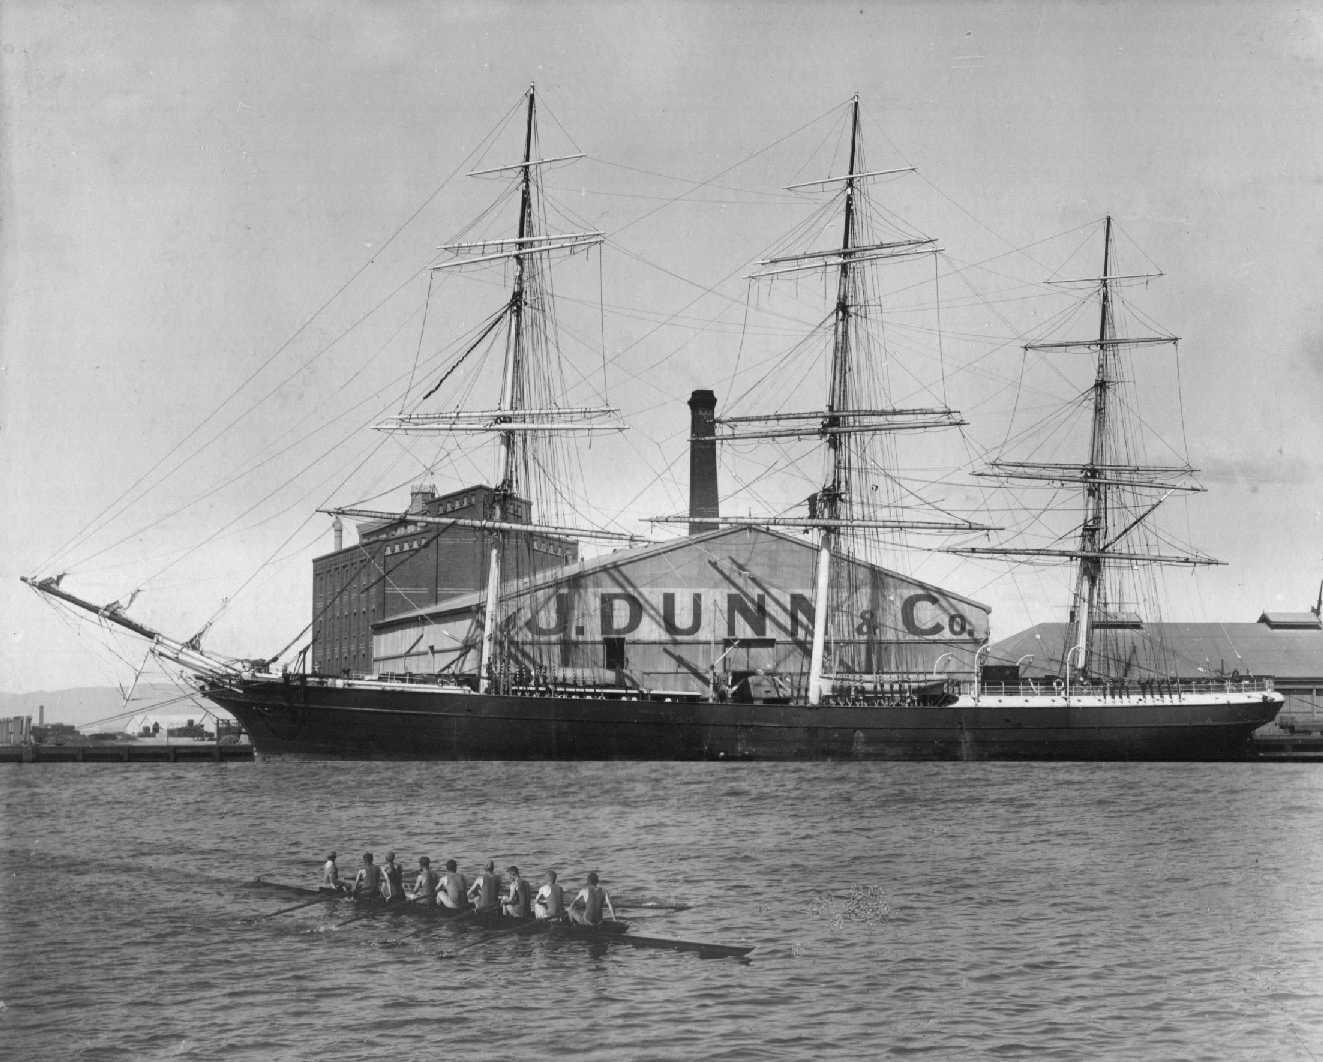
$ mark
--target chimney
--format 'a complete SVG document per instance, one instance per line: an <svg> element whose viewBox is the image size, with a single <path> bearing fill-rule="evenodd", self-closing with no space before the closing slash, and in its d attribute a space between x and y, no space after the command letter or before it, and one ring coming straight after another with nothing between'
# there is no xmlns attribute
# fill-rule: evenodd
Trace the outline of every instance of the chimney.
<svg viewBox="0 0 1323 1062"><path fill-rule="evenodd" d="M333 533L334 550L339 551L343 549L343 524L338 514L334 519L332 527Z"/></svg>
<svg viewBox="0 0 1323 1062"><path fill-rule="evenodd" d="M719 516L715 432L715 416L716 398L712 390L694 390L688 402L691 412L689 534L694 535L715 529L720 525L712 519Z"/></svg>
<svg viewBox="0 0 1323 1062"><path fill-rule="evenodd" d="M436 497L434 485L428 484L417 484L411 490L411 499L407 514L422 514L426 512L427 504Z"/></svg>
<svg viewBox="0 0 1323 1062"><path fill-rule="evenodd" d="M40 704L38 711L38 726L45 726L44 717L44 704Z"/></svg>

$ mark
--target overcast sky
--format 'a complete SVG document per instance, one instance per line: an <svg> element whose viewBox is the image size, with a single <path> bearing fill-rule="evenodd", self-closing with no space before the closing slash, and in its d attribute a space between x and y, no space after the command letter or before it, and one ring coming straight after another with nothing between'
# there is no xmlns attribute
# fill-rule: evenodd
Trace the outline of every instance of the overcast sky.
<svg viewBox="0 0 1323 1062"><path fill-rule="evenodd" d="M398 398L419 334L404 309L322 349L389 293L497 189L455 174L512 160L509 135L472 154L536 81L546 153L591 156L552 175L573 216L615 234L586 288L604 292L608 395L637 426L600 497L619 523L683 506L684 401L693 387L722 388L737 350L744 267L804 212L771 190L819 172L788 172L824 160L850 94L862 97L873 167L917 165L924 180L896 186L910 218L967 263L1112 215L1167 276L1139 299L1157 322L1180 336L1185 438L1210 490L1188 509L1192 544L1230 563L1183 582L1166 618L1240 621L1312 605L1323 571L1323 322L1319 314L1323 208L1323 3L390 3L8 3L0 8L3 86L3 375L0 379L0 689L23 690L109 683L125 670L18 583L146 476L150 489L70 551L69 587L104 601L147 587L134 612L185 637L234 597L207 642L230 655L267 655L295 636L310 612L310 558L330 548L329 518L310 515L329 498L352 503L419 474L418 453L357 428ZM945 584L992 605L994 638L1054 617L1038 589L1001 590L983 568ZM171 477L153 465L184 439L181 455L215 434L217 441ZM489 478L479 466L450 465L445 476ZM315 312L352 278L331 310Z"/></svg>

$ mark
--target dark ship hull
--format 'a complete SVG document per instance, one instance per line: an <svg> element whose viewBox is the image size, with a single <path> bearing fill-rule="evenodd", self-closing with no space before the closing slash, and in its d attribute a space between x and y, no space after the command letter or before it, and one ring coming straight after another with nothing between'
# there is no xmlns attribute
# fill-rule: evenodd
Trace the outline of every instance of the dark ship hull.
<svg viewBox="0 0 1323 1062"><path fill-rule="evenodd" d="M259 758L383 760L758 760L781 761L878 760L954 761L959 760L1226 760L1247 758L1251 732L1276 716L1281 695L1261 690L1226 690L1110 695L1106 693L961 696L946 704L796 705L548 695L491 695L435 685L344 681L294 676L249 679L205 686L203 693L245 725Z"/></svg>

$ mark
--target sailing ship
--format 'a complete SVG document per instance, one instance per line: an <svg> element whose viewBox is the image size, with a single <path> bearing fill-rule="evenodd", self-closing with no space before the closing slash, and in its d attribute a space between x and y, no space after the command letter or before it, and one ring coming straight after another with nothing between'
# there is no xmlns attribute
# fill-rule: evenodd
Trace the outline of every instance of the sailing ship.
<svg viewBox="0 0 1323 1062"><path fill-rule="evenodd" d="M662 685L629 672L622 635L647 619L670 632L699 630L705 602L694 592L689 622L678 620L677 590L659 590L660 605L642 604L619 573L632 558L655 559L672 546L627 544L610 558L618 592L601 592L589 608L609 653L606 666L590 667L574 655L573 633L584 628L563 588L584 577L583 563L559 570L527 566L530 540L626 537L562 523L533 523L527 498L560 463L538 448L621 427L614 408L567 404L558 393L550 260L603 238L595 230L554 236L540 227L540 171L552 159L536 157L536 101L529 88L522 160L511 167L520 201L513 237L446 246L454 264L496 263L512 270L511 290L462 357L485 341L502 342L499 395L491 409L462 405L441 413L415 408L382 425L390 431L494 437L498 472L486 506L465 516L410 512L401 527L433 535L461 530L485 543L483 589L449 606L459 625L432 627L456 644L430 672L323 675L304 666L274 670L275 660L234 660L202 649L200 639L177 640L61 588L59 577L25 579L37 590L151 640L156 654L191 671L202 694L243 723L259 756L311 759L864 759L1218 759L1245 756L1251 731L1273 718L1283 700L1266 681L1171 675L1139 681L1104 672L1094 649L1110 618L1109 572L1141 563L1205 563L1209 558L1154 554L1131 546L1150 509L1120 523L1118 493L1178 489L1167 480L1190 470L1135 464L1108 449L1123 350L1170 337L1123 338L1114 329L1110 220L1102 275L1092 281L1101 305L1098 335L1061 346L1095 355L1090 449L1076 465L998 462L991 473L1077 485L1086 506L1077 546L1050 551L1077 566L1072 608L1072 646L1057 679L1046 681L981 667L988 633L959 610L972 602L912 581L905 623L925 637L943 626L911 623L919 606L950 611L944 637L914 657L914 643L886 640L856 621L879 615L898 583L868 558L913 534L969 536L997 530L965 519L918 517L895 503L895 483L884 467L897 437L963 425L960 414L942 404L902 407L893 402L870 337L882 299L869 278L881 267L934 252L935 240L910 232L878 235L865 227L868 182L898 171L867 169L862 156L858 98L849 105L845 172L807 185L827 191L840 236L830 246L788 249L760 261L763 278L814 270L832 278L823 318L826 396L816 407L719 418L696 444L801 442L821 447L824 473L803 511L731 518L709 509L688 515L691 542L729 583L756 582L757 597L730 595L727 638L710 637L705 659L682 661L697 682ZM731 544L811 559L811 592L779 588L720 547ZM781 643L765 636L778 589L784 589ZM387 522L400 516L344 506L330 511L340 517ZM972 663L966 677L943 675L937 664L956 654ZM1024 553L1009 546L950 546L972 555ZM803 666L786 666L785 646L802 651ZM756 631L736 637L737 618Z"/></svg>

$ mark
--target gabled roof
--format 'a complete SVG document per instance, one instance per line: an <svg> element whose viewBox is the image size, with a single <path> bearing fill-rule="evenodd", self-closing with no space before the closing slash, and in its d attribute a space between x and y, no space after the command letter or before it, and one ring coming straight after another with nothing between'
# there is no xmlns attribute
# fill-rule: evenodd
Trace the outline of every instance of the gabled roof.
<svg viewBox="0 0 1323 1062"><path fill-rule="evenodd" d="M532 576L505 583L503 589L504 596L518 596L548 588L571 579L621 566L651 559L679 550L711 544L727 537L746 534L756 534L775 538L811 553L816 553L816 547L804 539L770 528L743 525L727 527L644 546L623 548L601 556L582 560L557 568L546 569ZM485 597L485 591L478 590L451 597L437 603L387 617L371 624L375 630L427 617L473 610ZM985 612L990 611L987 606L942 587L854 558L840 558L873 569L893 578L903 580L917 587L938 592L949 598Z"/></svg>
<svg viewBox="0 0 1323 1062"><path fill-rule="evenodd" d="M1260 615L1258 622L1274 629L1290 628L1305 629L1318 629L1323 628L1323 623L1318 615L1312 612L1265 612Z"/></svg>

